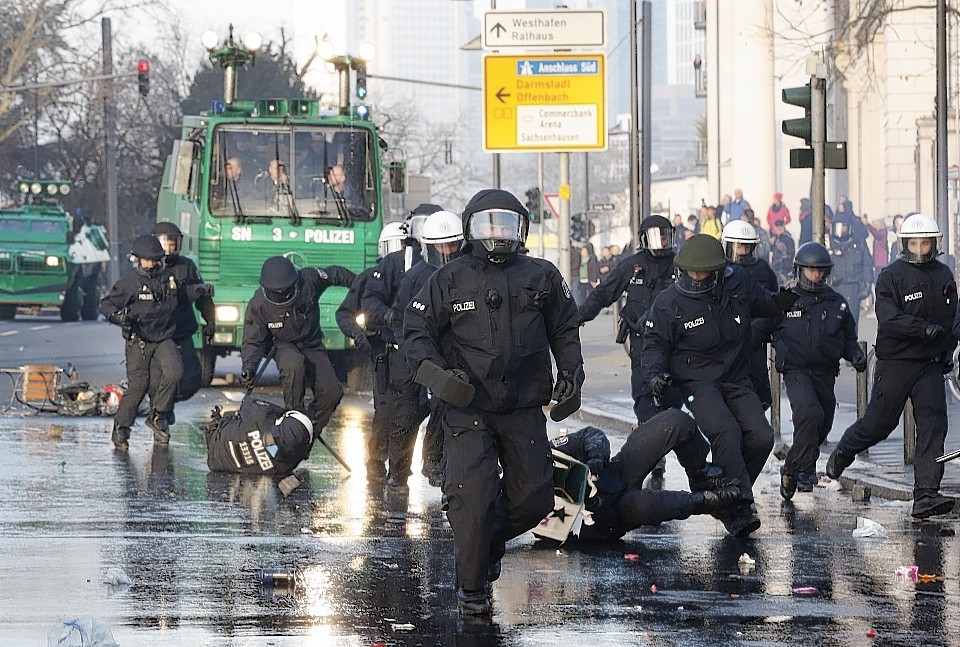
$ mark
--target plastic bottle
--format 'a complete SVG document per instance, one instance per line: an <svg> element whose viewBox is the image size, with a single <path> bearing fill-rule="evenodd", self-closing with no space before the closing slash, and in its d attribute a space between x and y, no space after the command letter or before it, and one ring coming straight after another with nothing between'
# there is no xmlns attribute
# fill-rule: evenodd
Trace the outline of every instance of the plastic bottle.
<svg viewBox="0 0 960 647"><path fill-rule="evenodd" d="M261 584L266 584L278 586L289 586L293 584L295 580L295 574L293 569L289 568L264 568L259 571L259 576Z"/></svg>

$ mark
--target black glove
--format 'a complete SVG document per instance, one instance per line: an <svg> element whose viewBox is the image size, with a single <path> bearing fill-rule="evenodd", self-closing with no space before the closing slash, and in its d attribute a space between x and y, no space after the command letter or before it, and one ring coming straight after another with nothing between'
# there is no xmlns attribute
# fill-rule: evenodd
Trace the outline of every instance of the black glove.
<svg viewBox="0 0 960 647"><path fill-rule="evenodd" d="M110 323L120 326L124 326L126 319L128 313L124 310L118 311L108 316L107 318Z"/></svg>
<svg viewBox="0 0 960 647"><path fill-rule="evenodd" d="M864 372L867 368L867 358L862 349L858 347L850 361L856 371L860 373Z"/></svg>
<svg viewBox="0 0 960 647"><path fill-rule="evenodd" d="M205 339L209 339L213 337L213 336L216 331L216 325L213 323L206 323L202 329L202 334Z"/></svg>
<svg viewBox="0 0 960 647"><path fill-rule="evenodd" d="M784 287L780 287L779 292L775 294L772 298L775 304L782 312L786 312L790 310L799 298L799 295Z"/></svg>
<svg viewBox="0 0 960 647"><path fill-rule="evenodd" d="M395 311L391 308L386 311L383 317L384 322L387 327L392 327L395 316Z"/></svg>
<svg viewBox="0 0 960 647"><path fill-rule="evenodd" d="M594 458L589 460L585 463L589 470L591 474L598 478L605 465L604 459L598 458Z"/></svg>
<svg viewBox="0 0 960 647"><path fill-rule="evenodd" d="M196 299L203 298L213 298L215 290L214 289L214 285L205 283L195 286L196 290Z"/></svg>
<svg viewBox="0 0 960 647"><path fill-rule="evenodd" d="M551 399L558 401L569 399L576 391L577 386L573 374L567 370L562 370L558 373L556 382L551 395Z"/></svg>
<svg viewBox="0 0 960 647"><path fill-rule="evenodd" d="M651 379L650 386L652 394L656 397L663 397L667 387L672 383L672 379L670 373L664 373Z"/></svg>
<svg viewBox="0 0 960 647"><path fill-rule="evenodd" d="M926 340L932 341L939 337L943 332L943 327L939 324L930 324L926 326L924 333Z"/></svg>
<svg viewBox="0 0 960 647"><path fill-rule="evenodd" d="M136 334L138 330L139 317L133 314L125 313L121 324L120 324L122 332L125 337L129 337Z"/></svg>
<svg viewBox="0 0 960 647"><path fill-rule="evenodd" d="M369 340L364 332L360 332L355 335L352 338L354 342L355 346L358 350L368 350L370 346Z"/></svg>
<svg viewBox="0 0 960 647"><path fill-rule="evenodd" d="M240 375L239 382L240 380L240 385L244 388L249 388L253 383L253 372L248 370L243 370Z"/></svg>

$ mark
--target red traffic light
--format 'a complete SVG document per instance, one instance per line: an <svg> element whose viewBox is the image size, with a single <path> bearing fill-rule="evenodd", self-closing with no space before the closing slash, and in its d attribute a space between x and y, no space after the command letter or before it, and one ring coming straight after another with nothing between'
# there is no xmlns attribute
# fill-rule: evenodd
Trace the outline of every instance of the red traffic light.
<svg viewBox="0 0 960 647"><path fill-rule="evenodd" d="M145 60L139 60L137 67L139 73L149 73L150 69L149 61Z"/></svg>

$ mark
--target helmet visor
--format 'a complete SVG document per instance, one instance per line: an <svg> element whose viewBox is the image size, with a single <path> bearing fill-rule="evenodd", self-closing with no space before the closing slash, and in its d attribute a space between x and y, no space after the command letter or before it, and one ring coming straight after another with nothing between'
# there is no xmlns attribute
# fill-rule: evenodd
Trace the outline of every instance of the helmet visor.
<svg viewBox="0 0 960 647"><path fill-rule="evenodd" d="M261 290L266 300L273 305L282 306L288 305L296 296L298 292L298 281L292 285L286 288L279 290L274 290L261 287Z"/></svg>
<svg viewBox="0 0 960 647"><path fill-rule="evenodd" d="M182 247L182 236L166 234L162 234L157 236L160 243L167 255L174 255L179 254Z"/></svg>
<svg viewBox="0 0 960 647"><path fill-rule="evenodd" d="M407 237L419 240L422 238L423 226L427 218L425 215L412 215L407 222Z"/></svg>
<svg viewBox="0 0 960 647"><path fill-rule="evenodd" d="M732 263L744 265L756 262L757 258L756 252L758 244L734 240L730 240L725 243L725 255Z"/></svg>
<svg viewBox="0 0 960 647"><path fill-rule="evenodd" d="M518 213L506 210L487 210L474 213L470 216L468 230L468 238L475 240L496 240L516 242L521 242L521 226L522 216Z"/></svg>
<svg viewBox="0 0 960 647"><path fill-rule="evenodd" d="M444 242L425 244L423 250L423 254L424 258L428 264L434 267L440 267L444 265L455 258L460 255L461 245L461 241L454 241L450 242Z"/></svg>
<svg viewBox="0 0 960 647"><path fill-rule="evenodd" d="M923 264L928 263L936 259L939 255L939 241L941 237L940 235L933 237L905 237L901 236L900 240L901 250L901 257L906 261L912 264Z"/></svg>
<svg viewBox="0 0 960 647"><path fill-rule="evenodd" d="M839 221L833 223L832 232L833 230L833 236L838 239L842 240L849 236L850 230L850 225L845 221Z"/></svg>
<svg viewBox="0 0 960 647"><path fill-rule="evenodd" d="M395 238L393 239L386 239L378 242L378 251L380 256L384 257L393 252L400 251L403 247L403 239L399 238Z"/></svg>
<svg viewBox="0 0 960 647"><path fill-rule="evenodd" d="M671 228L652 227L644 230L644 243L646 248L652 252L672 250L673 246L675 231Z"/></svg>

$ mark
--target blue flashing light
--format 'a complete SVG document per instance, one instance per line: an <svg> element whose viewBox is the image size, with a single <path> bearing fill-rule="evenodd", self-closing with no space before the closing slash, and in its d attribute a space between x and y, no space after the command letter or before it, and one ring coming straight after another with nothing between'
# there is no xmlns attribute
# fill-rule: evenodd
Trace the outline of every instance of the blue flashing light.
<svg viewBox="0 0 960 647"><path fill-rule="evenodd" d="M364 120L368 119L370 115L370 109L368 105L364 104L357 104L354 108L354 115L358 118Z"/></svg>
<svg viewBox="0 0 960 647"><path fill-rule="evenodd" d="M212 110L213 114L222 114L224 109L224 101L217 99L212 100Z"/></svg>

